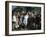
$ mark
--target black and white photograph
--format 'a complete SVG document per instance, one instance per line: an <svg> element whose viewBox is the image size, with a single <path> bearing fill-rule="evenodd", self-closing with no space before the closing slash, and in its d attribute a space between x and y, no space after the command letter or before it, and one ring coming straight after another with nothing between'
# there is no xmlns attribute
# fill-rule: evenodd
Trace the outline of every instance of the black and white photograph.
<svg viewBox="0 0 46 37"><path fill-rule="evenodd" d="M31 2L29 3L29 2L7 2L6 4L7 4L6 10L7 9L6 12L7 12L6 15L7 15L7 23L6 23L7 25L6 26L8 30L8 31L6 30L7 33L5 34L12 35L12 34L15 35L16 34L19 35L19 34L39 34L39 33L44 33L45 31L44 31L44 26L46 25L44 23L45 23L44 21L46 20L44 19L44 14L45 12L44 11L45 9L44 9L44 3L32 3ZM8 13L8 14L7 14ZM7 26L8 26L8 27Z"/></svg>

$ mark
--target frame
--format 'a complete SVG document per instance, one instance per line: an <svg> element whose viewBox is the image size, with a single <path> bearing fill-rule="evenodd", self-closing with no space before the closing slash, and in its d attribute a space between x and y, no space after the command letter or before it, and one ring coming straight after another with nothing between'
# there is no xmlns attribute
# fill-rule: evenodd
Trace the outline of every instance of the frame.
<svg viewBox="0 0 46 37"><path fill-rule="evenodd" d="M45 34L45 3L36 3L36 2L18 2L18 1L7 1L5 2L5 34L6 36L16 36L16 35L32 35L32 34ZM20 20L17 17L18 17L18 16L21 17L23 15L26 18L25 20L26 21L27 18L26 18L27 16L26 15L28 15L29 17L28 17L28 23L25 22L22 22L22 25L20 20L22 19L20 18ZM34 23L34 19L32 19L31 18L29 19L30 16L32 16L33 18L36 18L37 17L37 19L35 19L35 23ZM14 17L15 14L16 18ZM40 18L38 19L38 17ZM18 20L20 21L18 22ZM29 23L29 21L31 22ZM22 12L20 13L20 12ZM30 20L31 19L31 21ZM17 23L15 24L15 23ZM18 24L18 23L20 23ZM23 25L25 25L23 26ZM19 16L20 15L20 16ZM15 18L15 19L14 19ZM17 19L16 18L17 18ZM16 19L16 20L15 19ZM40 19L40 20L39 20ZM24 20L23 20L24 21ZM38 20L38 21L37 21ZM17 21L17 22L16 21ZM33 21L33 22L32 21ZM39 21L39 22L38 22ZM26 26L27 25L27 26Z"/></svg>

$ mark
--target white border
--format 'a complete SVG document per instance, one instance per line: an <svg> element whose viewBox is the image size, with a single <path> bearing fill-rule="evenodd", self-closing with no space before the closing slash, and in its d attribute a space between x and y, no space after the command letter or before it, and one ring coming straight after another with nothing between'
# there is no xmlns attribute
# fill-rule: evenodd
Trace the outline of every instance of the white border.
<svg viewBox="0 0 46 37"><path fill-rule="evenodd" d="M31 4L19 3L9 3L9 34L21 34L32 33L40 33L44 32L43 28L44 30L44 12L43 8L44 10L44 5L38 4ZM12 6L25 6L36 7L41 7L41 30L31 30L19 31L12 31Z"/></svg>

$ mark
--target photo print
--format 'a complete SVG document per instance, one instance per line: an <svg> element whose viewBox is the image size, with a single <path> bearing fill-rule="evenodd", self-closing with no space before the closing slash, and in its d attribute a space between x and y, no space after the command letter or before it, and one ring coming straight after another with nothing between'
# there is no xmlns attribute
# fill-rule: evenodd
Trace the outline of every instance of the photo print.
<svg viewBox="0 0 46 37"><path fill-rule="evenodd" d="M45 3L40 3L28 2L23 2L11 1L13 2L9 1L6 1L5 6L6 4L5 12L6 10L5 15L6 20L5 23L5 35L21 35L34 34L44 34L45 32Z"/></svg>
<svg viewBox="0 0 46 37"><path fill-rule="evenodd" d="M18 6L12 6L12 30L40 30L41 28L41 7L30 7Z"/></svg>

